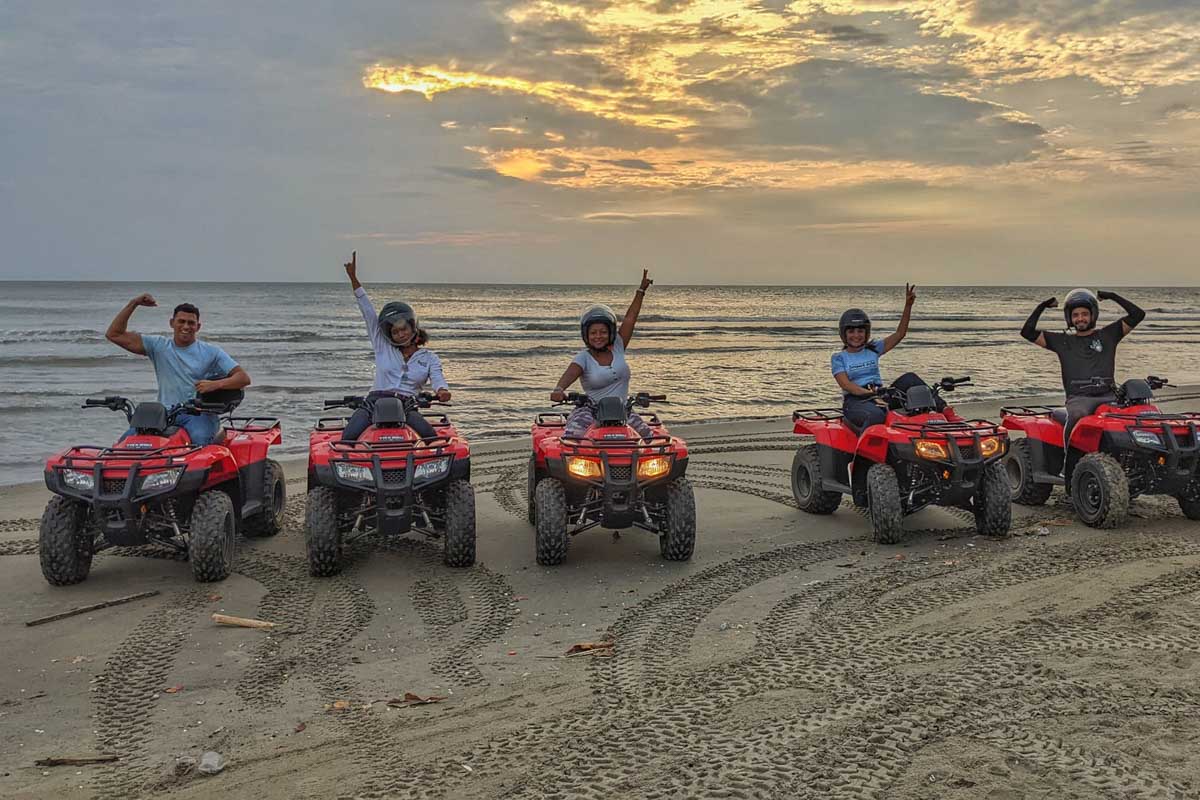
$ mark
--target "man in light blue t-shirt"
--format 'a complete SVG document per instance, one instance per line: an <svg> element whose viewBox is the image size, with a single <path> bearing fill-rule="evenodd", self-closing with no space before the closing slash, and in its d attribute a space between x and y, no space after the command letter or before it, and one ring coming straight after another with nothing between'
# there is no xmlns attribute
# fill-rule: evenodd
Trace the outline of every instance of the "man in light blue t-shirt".
<svg viewBox="0 0 1200 800"><path fill-rule="evenodd" d="M126 330L130 318L138 306L154 307L158 304L150 294L144 293L130 300L116 316L106 332L106 338L129 352L149 357L154 367L159 387L158 400L169 409L180 405L200 394L223 390L239 390L251 384L250 377L222 348L196 338L201 327L199 309L187 302L176 306L169 323L173 333L171 337L144 335ZM218 432L219 420L216 414L183 414L176 422L187 431L193 444L202 445L211 443Z"/></svg>

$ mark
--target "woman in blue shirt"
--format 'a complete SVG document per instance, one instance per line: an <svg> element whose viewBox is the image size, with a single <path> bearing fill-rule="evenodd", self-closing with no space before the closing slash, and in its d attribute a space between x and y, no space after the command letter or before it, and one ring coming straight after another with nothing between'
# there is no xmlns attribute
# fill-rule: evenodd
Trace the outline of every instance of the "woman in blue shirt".
<svg viewBox="0 0 1200 800"><path fill-rule="evenodd" d="M884 384L878 364L880 357L890 351L904 339L908 330L912 307L916 298L916 286L906 284L905 306L896 331L882 340L870 340L871 321L862 309L852 308L843 313L839 322L839 333L844 346L842 350L833 354L831 361L831 370L835 380L843 393L843 414L845 419L860 429L885 422L887 413L887 404L876 396L875 389ZM914 373L905 373L893 385L906 388L923 382Z"/></svg>
<svg viewBox="0 0 1200 800"><path fill-rule="evenodd" d="M630 370L625 358L625 349L631 339L646 291L654 283L644 268L640 285L618 328L615 313L607 306L595 305L585 310L580 321L580 332L586 348L577 353L564 372L550 396L552 401L559 402L565 399L565 392L576 380L580 380L584 391L592 401L613 395L624 400L629 393ZM591 409L585 406L576 408L568 418L563 436L581 437L595 421ZM652 436L651 428L636 414L630 412L627 422L643 439Z"/></svg>
<svg viewBox="0 0 1200 800"><path fill-rule="evenodd" d="M435 390L439 401L448 402L451 397L438 356L423 347L429 337L418 324L413 309L407 303L388 302L378 316L365 290L356 277L356 250L350 262L344 264L374 350L375 374L373 388L367 397L367 406L356 410L343 430L341 441L355 441L370 424L374 400L387 396L414 398L428 382ZM415 408L407 414L407 423L421 438L434 439L436 434L431 424Z"/></svg>

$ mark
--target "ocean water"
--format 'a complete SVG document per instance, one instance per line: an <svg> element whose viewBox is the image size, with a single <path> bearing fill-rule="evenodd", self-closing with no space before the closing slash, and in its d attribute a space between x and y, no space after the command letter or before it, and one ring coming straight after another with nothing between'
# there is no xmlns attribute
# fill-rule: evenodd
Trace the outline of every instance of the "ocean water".
<svg viewBox="0 0 1200 800"><path fill-rule="evenodd" d="M160 306L136 310L130 329L167 335L170 310L178 302L194 302L202 311L203 337L221 345L252 374L253 384L238 414L275 415L283 420L284 453L304 453L308 429L322 413L321 400L369 390L373 372L372 355L352 293L346 284L249 284L11 283L0 283L0 485L40 480L43 458L68 444L110 444L125 427L124 417L106 410L78 408L85 397L112 394L153 400L155 379L149 360L128 354L103 339L108 322L131 296L150 290ZM840 404L828 358L838 346L836 319L847 306L862 306L872 317L876 336L892 331L903 305L903 287L720 287L654 286L648 294L629 353L634 389L666 394L671 404L656 408L666 421L698 421L786 415L797 407ZM632 297L634 286L420 285L367 285L377 307L394 298L412 302L442 361L455 398L447 413L475 440L526 433L533 415L549 408L548 393L581 345L576 317L589 303L607 302L621 315ZM886 380L912 369L927 377L972 375L975 385L954 395L962 400L1017 396L1061 390L1056 357L1021 340L1017 332L1034 304L1053 293L1061 298L1066 289L1022 288L921 287L908 338L882 361ZM1175 382L1200 382L1200 288L1142 288L1122 291L1149 311L1147 320L1118 350L1119 375L1165 374ZM1051 309L1043 317L1044 329L1062 326L1061 310ZM1103 303L1102 323L1122 315L1114 303Z"/></svg>

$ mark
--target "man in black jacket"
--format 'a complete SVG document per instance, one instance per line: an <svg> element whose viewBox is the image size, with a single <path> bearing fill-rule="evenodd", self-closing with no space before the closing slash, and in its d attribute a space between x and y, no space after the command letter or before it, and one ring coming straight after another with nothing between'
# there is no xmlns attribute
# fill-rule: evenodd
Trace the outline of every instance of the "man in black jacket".
<svg viewBox="0 0 1200 800"><path fill-rule="evenodd" d="M1065 478L1069 488L1071 472L1077 457L1068 446L1072 429L1080 419L1094 412L1100 405L1116 401L1110 389L1080 385L1094 378L1115 379L1115 354L1118 343L1144 319L1145 313L1140 307L1111 291L1092 292L1086 289L1076 289L1068 293L1063 303L1064 316L1068 327L1066 332L1046 332L1037 329L1039 317L1044 310L1058 305L1057 299L1052 296L1038 305L1020 330L1023 338L1055 353L1059 358L1063 385L1066 396L1067 419L1064 430ZM1099 300L1113 300L1125 310L1126 316L1098 330Z"/></svg>

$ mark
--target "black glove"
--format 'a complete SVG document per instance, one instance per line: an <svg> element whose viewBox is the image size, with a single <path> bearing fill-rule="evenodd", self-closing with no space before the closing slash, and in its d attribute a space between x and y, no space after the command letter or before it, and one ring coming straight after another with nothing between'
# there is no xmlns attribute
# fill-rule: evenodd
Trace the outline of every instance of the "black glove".
<svg viewBox="0 0 1200 800"><path fill-rule="evenodd" d="M1101 300L1112 300L1122 307L1126 312L1126 317L1122 320L1127 323L1130 328L1136 327L1145 317L1145 311L1135 304L1116 293L1110 291L1102 290L1097 292L1097 297Z"/></svg>
<svg viewBox="0 0 1200 800"><path fill-rule="evenodd" d="M1040 332L1037 328L1038 321L1042 312L1048 308L1057 306L1058 300L1054 297L1050 297L1037 306L1026 321L1019 334L1028 341L1032 343L1036 342Z"/></svg>

